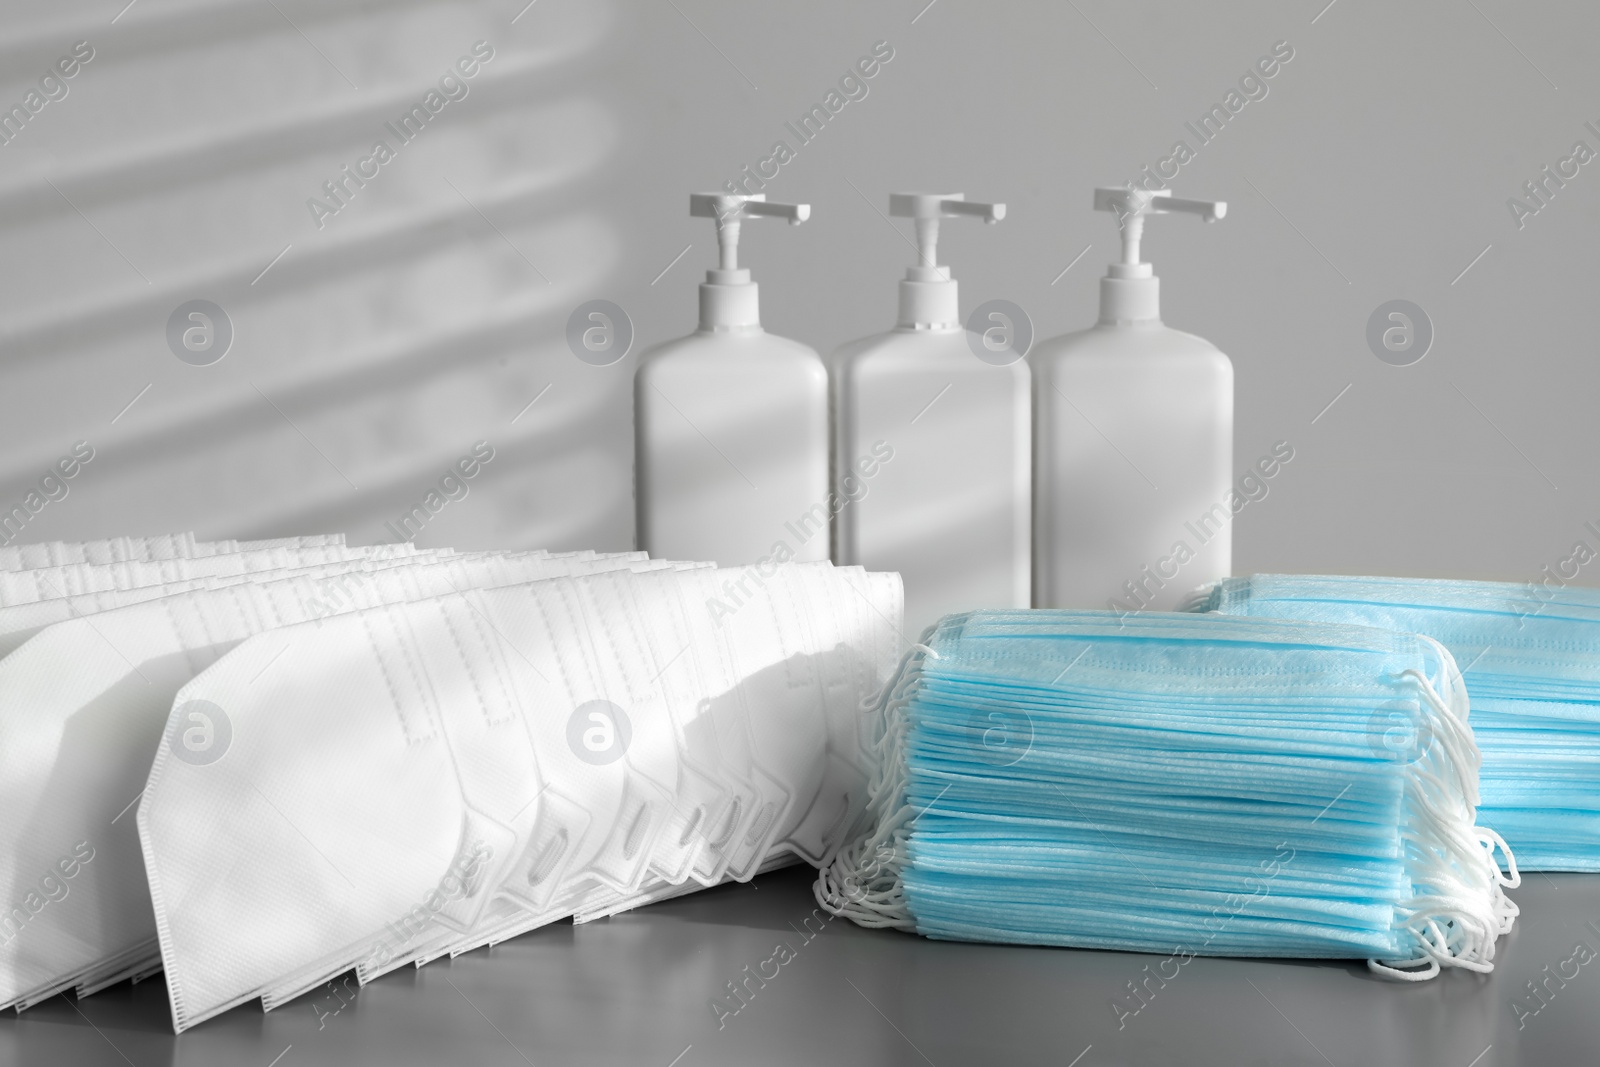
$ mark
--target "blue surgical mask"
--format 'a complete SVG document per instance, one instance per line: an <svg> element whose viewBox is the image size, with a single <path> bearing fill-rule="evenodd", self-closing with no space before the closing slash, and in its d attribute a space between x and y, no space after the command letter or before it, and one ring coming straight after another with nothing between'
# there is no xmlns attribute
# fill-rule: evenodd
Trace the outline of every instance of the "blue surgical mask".
<svg viewBox="0 0 1600 1067"><path fill-rule="evenodd" d="M1471 698L1471 722L1482 752L1480 820L1499 831L1512 844L1523 869L1600 871L1600 683L1600 591L1577 588L1553 590L1526 584L1415 579L1258 575L1219 582L1200 607L1226 614L1377 625L1426 634L1447 646L1461 666Z"/></svg>
<svg viewBox="0 0 1600 1067"><path fill-rule="evenodd" d="M1493 855L1499 839L1474 825L1477 758L1459 675L1448 651L1427 637L1379 628L1180 614L1015 610L947 617L903 663L878 705L878 768L870 795L868 826L818 878L819 903L864 925L897 927L940 938L1220 955L1368 958L1375 970L1406 979L1430 978L1443 965L1490 971L1496 940L1516 915ZM1394 716L1413 727L1403 749L1375 742Z"/></svg>

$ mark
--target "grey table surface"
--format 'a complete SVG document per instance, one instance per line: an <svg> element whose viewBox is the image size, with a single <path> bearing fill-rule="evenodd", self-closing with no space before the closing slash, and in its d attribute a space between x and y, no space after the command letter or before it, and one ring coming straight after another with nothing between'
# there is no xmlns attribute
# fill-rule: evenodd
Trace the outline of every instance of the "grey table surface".
<svg viewBox="0 0 1600 1067"><path fill-rule="evenodd" d="M1403 1065L1459 1067L1600 1063L1600 876L1533 874L1513 895L1524 910L1515 930L1503 939L1493 975L1448 972L1432 982L1408 985L1377 980L1358 962L1269 961L1196 958L1181 966L1149 955L937 942L897 932L862 930L841 919L819 924L806 868L791 868L580 927L563 923L484 951L387 976L356 992L326 987L268 1015L249 1004L174 1038L161 979L121 985L78 1003L64 996L0 1021L0 1063L110 1065L250 1064L277 1067L437 1064L532 1065L623 1064L639 1067L700 1067L707 1064L1046 1064L1063 1067L1121 1064ZM1147 967L1176 977L1145 982L1147 1003L1133 999L1126 983L1144 981ZM744 981L747 992L736 1001L727 984ZM1535 1000L1528 982L1543 981L1543 996Z"/></svg>

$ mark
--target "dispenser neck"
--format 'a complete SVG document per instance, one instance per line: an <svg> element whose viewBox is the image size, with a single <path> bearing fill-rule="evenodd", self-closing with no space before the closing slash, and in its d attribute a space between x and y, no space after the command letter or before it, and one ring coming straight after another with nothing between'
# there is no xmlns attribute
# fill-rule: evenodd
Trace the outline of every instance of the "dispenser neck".
<svg viewBox="0 0 1600 1067"><path fill-rule="evenodd" d="M1140 261L1140 246L1145 216L1137 213L1121 215L1122 261L1108 265L1106 276L1101 279L1099 323L1109 325L1160 321L1159 278L1154 275L1151 264Z"/></svg>
<svg viewBox="0 0 1600 1067"><path fill-rule="evenodd" d="M948 276L948 271L942 268L909 268L907 277L899 282L899 306L898 329L933 330L956 329L960 326L957 282Z"/></svg>
<svg viewBox="0 0 1600 1067"><path fill-rule="evenodd" d="M938 239L941 218L974 217L991 224L1005 217L1005 204L966 201L962 193L896 193L890 195L890 216L913 218L918 258L899 285L899 315L897 328L903 330L951 330L960 328L957 285L947 268L938 266Z"/></svg>
<svg viewBox="0 0 1600 1067"><path fill-rule="evenodd" d="M1119 222L1122 250L1121 261L1110 265L1101 282L1099 322L1103 325L1160 322L1159 281L1148 263L1141 261L1141 243L1146 218L1156 215L1183 213L1196 215L1207 223L1225 217L1227 206L1225 202L1182 199L1172 196L1170 190L1147 190L1130 185L1123 189L1104 187L1095 189L1094 209L1114 213Z"/></svg>
<svg viewBox="0 0 1600 1067"><path fill-rule="evenodd" d="M938 217L914 218L918 252L918 263L907 269L906 276L899 284L899 311L898 328L914 330L952 329L959 327L957 284L950 275L949 268L937 266Z"/></svg>
<svg viewBox="0 0 1600 1067"><path fill-rule="evenodd" d="M699 330L715 332L760 330L759 307L759 286L752 279L748 269L713 269L707 271L706 281L699 286Z"/></svg>
<svg viewBox="0 0 1600 1067"><path fill-rule="evenodd" d="M1106 325L1160 322L1159 278L1154 275L1149 264L1135 264L1144 272L1119 274L1117 268L1124 265L1115 264L1105 277L1100 280L1099 324Z"/></svg>
<svg viewBox="0 0 1600 1067"><path fill-rule="evenodd" d="M749 270L738 267L738 246L742 220L765 217L783 219L796 226L809 217L810 205L769 203L762 194L748 195L703 193L690 195L690 216L715 219L720 266L707 271L706 281L699 288L700 331L760 331L758 287L752 280Z"/></svg>
<svg viewBox="0 0 1600 1067"><path fill-rule="evenodd" d="M741 224L736 208L717 217L716 231L719 253L719 267L707 270L706 281L699 286L700 330L710 332L760 329L758 285L752 279L750 270L738 268L738 246Z"/></svg>

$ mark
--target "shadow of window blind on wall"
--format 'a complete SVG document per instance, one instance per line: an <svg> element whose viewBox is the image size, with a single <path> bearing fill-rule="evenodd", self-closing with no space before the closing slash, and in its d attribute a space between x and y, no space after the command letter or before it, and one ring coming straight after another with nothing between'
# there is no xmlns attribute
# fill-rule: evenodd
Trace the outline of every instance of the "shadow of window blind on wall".
<svg viewBox="0 0 1600 1067"><path fill-rule="evenodd" d="M353 542L395 540L392 523L419 503L478 441L494 455L426 524L417 543L466 547L628 547L630 469L602 410L616 408L626 375L599 375L565 351L565 315L605 283L621 252L616 228L595 208L595 177L620 145L617 121L588 70L616 22L609 4L455 3L393 0L112 1L107 3L2 5L0 30L0 109L10 114L0 154L0 504L24 541L191 529L213 538L346 530ZM81 440L94 456L51 500L38 483Z"/></svg>

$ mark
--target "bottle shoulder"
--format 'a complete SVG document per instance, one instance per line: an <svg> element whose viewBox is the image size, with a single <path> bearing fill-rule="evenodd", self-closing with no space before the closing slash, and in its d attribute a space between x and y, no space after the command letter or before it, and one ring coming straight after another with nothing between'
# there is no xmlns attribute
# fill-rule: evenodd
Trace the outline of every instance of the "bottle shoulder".
<svg viewBox="0 0 1600 1067"><path fill-rule="evenodd" d="M966 331L961 329L928 331L896 329L850 342L835 350L829 360L830 369L836 374L852 379L933 373L943 374L1006 375L1027 380L1030 370L1023 359L1002 367L979 360L970 347Z"/></svg>
<svg viewBox="0 0 1600 1067"><path fill-rule="evenodd" d="M1231 360L1213 344L1202 337L1159 324L1152 325L1120 326L1097 325L1088 329L1047 339L1036 344L1028 358L1036 371L1063 363L1104 361L1125 363L1145 361L1207 366L1219 373L1232 374Z"/></svg>
<svg viewBox="0 0 1600 1067"><path fill-rule="evenodd" d="M820 356L814 349L797 341L763 331L698 332L655 345L640 354L637 374L644 376L708 373L745 370L758 366L765 372L781 371L821 381L826 380L826 367Z"/></svg>

